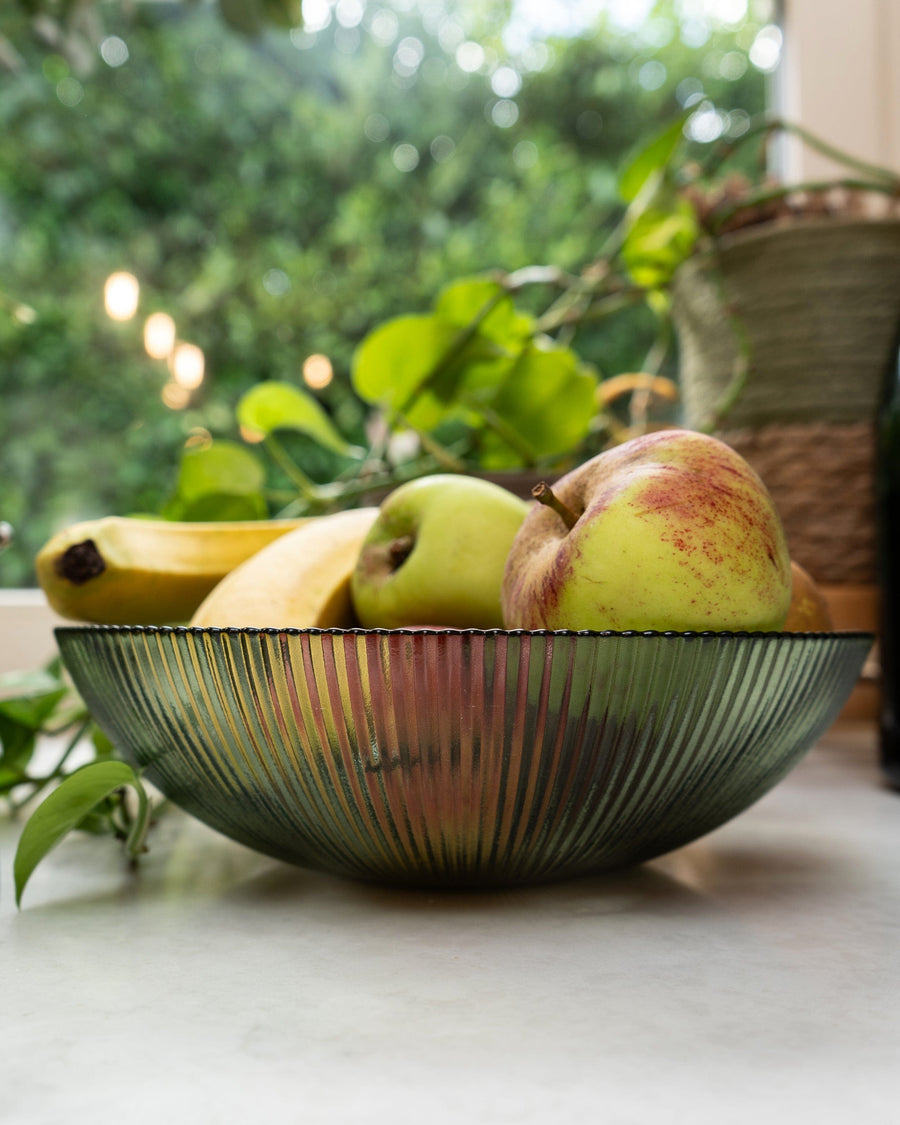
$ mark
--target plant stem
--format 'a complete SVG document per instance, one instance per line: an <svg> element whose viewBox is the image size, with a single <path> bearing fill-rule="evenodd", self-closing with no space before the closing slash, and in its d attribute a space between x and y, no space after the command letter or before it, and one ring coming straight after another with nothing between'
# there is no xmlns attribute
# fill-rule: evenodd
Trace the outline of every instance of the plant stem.
<svg viewBox="0 0 900 1125"><path fill-rule="evenodd" d="M88 718L82 721L68 742L61 756L50 773L39 777L31 777L25 776L18 784L31 786L30 790L26 796L15 802L10 801L9 806L10 815L14 816L50 783L63 777L63 767L70 756L80 742L90 725L92 719Z"/></svg>
<svg viewBox="0 0 900 1125"><path fill-rule="evenodd" d="M496 292L484 305L469 324L459 331L447 349L394 411L395 416L400 417L407 415L423 392L435 383L452 365L461 355L474 338L483 322L500 303L508 297L506 289L501 285Z"/></svg>
<svg viewBox="0 0 900 1125"><path fill-rule="evenodd" d="M568 304L556 303L539 318L536 324L536 333L548 333L563 325L573 325L587 321L596 321L615 314L623 309L646 299L646 291L632 286L595 301L593 293L584 293L580 301L573 301Z"/></svg>
<svg viewBox="0 0 900 1125"><path fill-rule="evenodd" d="M718 265L714 264L711 274L720 306L733 332L737 352L732 367L730 379L725 391L698 429L705 433L711 433L719 428L743 392L749 375L752 347L749 333L743 320L728 300L722 273Z"/></svg>
<svg viewBox="0 0 900 1125"><path fill-rule="evenodd" d="M138 808L130 827L125 844L126 851L133 863L145 848L145 839L151 823L152 805L145 789L138 778L134 787L138 800Z"/></svg>
<svg viewBox="0 0 900 1125"><path fill-rule="evenodd" d="M274 460L288 477L295 485L303 497L309 500L316 500L318 487L315 483L293 460L287 453L279 441L270 434L267 434L264 440L265 445Z"/></svg>
<svg viewBox="0 0 900 1125"><path fill-rule="evenodd" d="M837 189L873 192L894 197L900 196L900 180L893 184L871 182L849 179L842 179L786 185L780 185L763 188L748 194L722 211L717 211L714 215L709 229L715 233L731 218L742 210L778 200L792 195L806 193L821 193Z"/></svg>
<svg viewBox="0 0 900 1125"><path fill-rule="evenodd" d="M700 164L700 178L705 178L715 174L724 162L740 148L752 141L779 132L796 136L812 149L831 160L868 178L866 186L873 190L896 189L898 184L898 175L886 168L856 158L826 142L802 126L777 118L766 118L754 123L740 138L722 143L714 148L707 159ZM884 185L881 189L875 187L874 182Z"/></svg>
<svg viewBox="0 0 900 1125"><path fill-rule="evenodd" d="M534 466L538 459L538 455L531 445L520 436L517 431L510 426L488 406L481 406L479 410L484 421L520 458L526 467L530 468Z"/></svg>

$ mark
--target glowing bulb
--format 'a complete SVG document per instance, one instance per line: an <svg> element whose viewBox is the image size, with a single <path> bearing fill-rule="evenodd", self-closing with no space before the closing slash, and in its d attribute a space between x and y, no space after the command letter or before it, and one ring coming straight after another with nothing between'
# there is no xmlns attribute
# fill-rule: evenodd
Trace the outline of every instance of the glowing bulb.
<svg viewBox="0 0 900 1125"><path fill-rule="evenodd" d="M137 278L127 272L121 271L112 274L106 279L104 290L104 301L107 314L113 319L119 321L125 321L130 319L135 315L138 305L140 288Z"/></svg>
<svg viewBox="0 0 900 1125"><path fill-rule="evenodd" d="M304 361L302 369L303 377L308 386L314 389L321 389L327 386L333 379L333 368L331 362L327 356L320 354L312 354Z"/></svg>
<svg viewBox="0 0 900 1125"><path fill-rule="evenodd" d="M176 410L184 409L189 404L190 398L190 391L186 388L174 382L169 382L162 388L161 397L164 404L171 409Z"/></svg>
<svg viewBox="0 0 900 1125"><path fill-rule="evenodd" d="M196 389L202 382L204 375L205 363L204 354L198 346L188 343L178 343L172 352L169 365L174 380L178 385L187 390Z"/></svg>
<svg viewBox="0 0 900 1125"><path fill-rule="evenodd" d="M172 352L175 342L175 324L172 318L166 313L158 312L147 318L144 327L144 344L147 354L153 359L167 359Z"/></svg>

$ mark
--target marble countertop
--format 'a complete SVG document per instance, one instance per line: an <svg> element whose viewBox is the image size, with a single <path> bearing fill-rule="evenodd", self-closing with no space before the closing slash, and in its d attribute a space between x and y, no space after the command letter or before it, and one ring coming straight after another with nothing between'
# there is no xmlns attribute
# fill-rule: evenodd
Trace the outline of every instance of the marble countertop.
<svg viewBox="0 0 900 1125"><path fill-rule="evenodd" d="M742 816L688 847L630 872L545 887L476 894L416 893L362 885L290 867L234 844L179 813L163 818L138 874L130 873L110 841L71 836L37 869L17 912L10 879L17 828L0 823L0 960L3 1087L0 1120L15 1125L58 1125L105 1120L226 1125L251 1121L320 1123L613 1125L892 1124L898 1120L897 1075L900 1064L900 796L880 784L870 728L835 727L780 786Z"/></svg>

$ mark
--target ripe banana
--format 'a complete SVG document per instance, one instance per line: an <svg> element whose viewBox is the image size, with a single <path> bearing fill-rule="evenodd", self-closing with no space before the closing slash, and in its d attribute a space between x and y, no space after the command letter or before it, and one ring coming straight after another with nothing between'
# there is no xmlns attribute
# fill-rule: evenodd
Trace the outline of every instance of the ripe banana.
<svg viewBox="0 0 900 1125"><path fill-rule="evenodd" d="M193 626L303 628L349 627L356 624L350 594L350 579L364 539L378 513L378 508L368 507L323 516L273 542L229 573L206 598L191 620Z"/></svg>
<svg viewBox="0 0 900 1125"><path fill-rule="evenodd" d="M35 562L37 577L51 607L64 618L103 624L173 624L187 621L210 590L235 567L272 541L313 521L309 519L195 523L120 517L109 517L72 525L53 536L38 553Z"/></svg>

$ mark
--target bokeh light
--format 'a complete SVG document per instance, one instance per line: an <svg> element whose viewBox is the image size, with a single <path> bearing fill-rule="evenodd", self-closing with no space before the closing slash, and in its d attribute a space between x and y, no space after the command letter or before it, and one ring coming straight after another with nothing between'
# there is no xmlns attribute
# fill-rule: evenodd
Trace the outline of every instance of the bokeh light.
<svg viewBox="0 0 900 1125"><path fill-rule="evenodd" d="M174 320L167 313L157 312L148 317L144 326L144 347L149 357L156 359L167 359L171 353L175 344L176 328Z"/></svg>
<svg viewBox="0 0 900 1125"><path fill-rule="evenodd" d="M303 29L307 32L312 33L325 29L330 24L332 16L331 7L327 0L302 0Z"/></svg>
<svg viewBox="0 0 900 1125"><path fill-rule="evenodd" d="M106 311L110 318L117 321L126 321L131 319L136 313L139 301L140 287L137 278L127 271L119 271L110 275L106 280L104 288L104 303Z"/></svg>
<svg viewBox="0 0 900 1125"><path fill-rule="evenodd" d="M467 73L474 73L481 69L485 61L485 50L478 42L467 40L459 45L455 52L455 60L459 68Z"/></svg>
<svg viewBox="0 0 900 1125"><path fill-rule="evenodd" d="M203 351L196 345L185 342L180 342L174 347L169 362L169 366L173 379L177 385L189 391L198 388L203 381L205 370L205 359Z"/></svg>
<svg viewBox="0 0 900 1125"><path fill-rule="evenodd" d="M413 171L419 165L420 156L418 151L415 146L407 142L403 142L395 146L392 152L392 160L397 170L403 173L408 173Z"/></svg>
<svg viewBox="0 0 900 1125"><path fill-rule="evenodd" d="M330 384L333 378L333 367L329 358L322 354L312 354L305 359L302 368L303 379L311 389L322 389Z"/></svg>
<svg viewBox="0 0 900 1125"><path fill-rule="evenodd" d="M129 50L124 40L117 36L113 35L103 39L99 48L101 57L106 64L113 68L117 68L125 64L129 57Z"/></svg>
<svg viewBox="0 0 900 1125"><path fill-rule="evenodd" d="M749 57L752 64L758 69L764 72L770 72L775 70L780 60L783 39L781 29L774 25L768 25L760 30L750 48Z"/></svg>
<svg viewBox="0 0 900 1125"><path fill-rule="evenodd" d="M162 387L161 396L164 405L173 410L181 410L186 408L190 401L190 390L174 382L168 382Z"/></svg>

